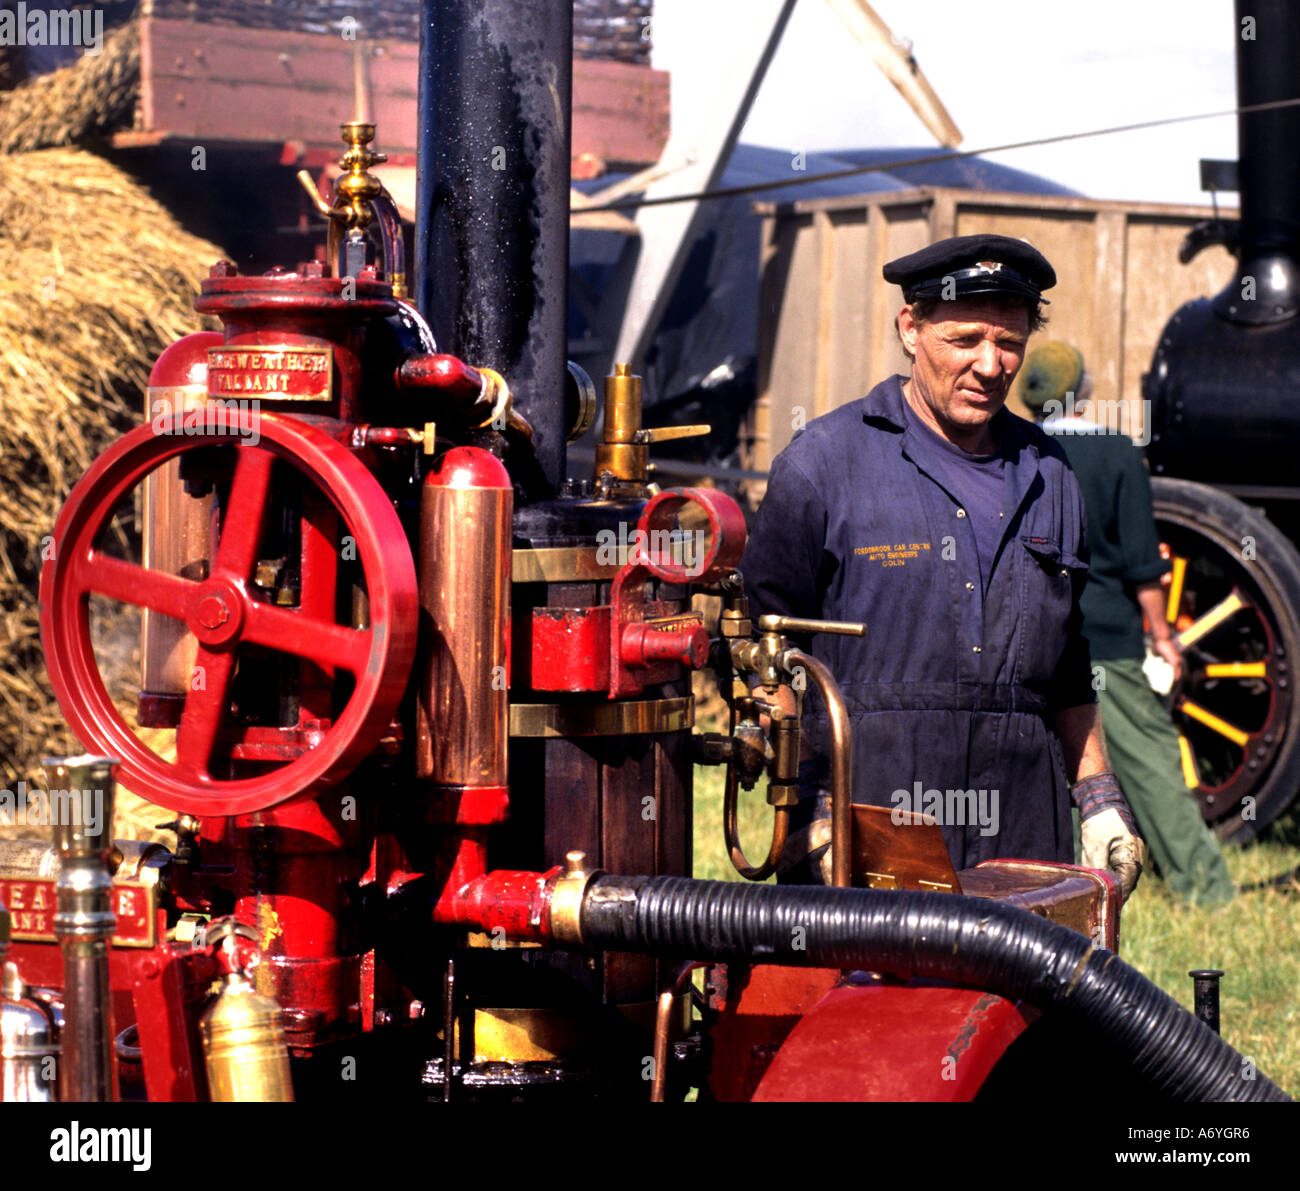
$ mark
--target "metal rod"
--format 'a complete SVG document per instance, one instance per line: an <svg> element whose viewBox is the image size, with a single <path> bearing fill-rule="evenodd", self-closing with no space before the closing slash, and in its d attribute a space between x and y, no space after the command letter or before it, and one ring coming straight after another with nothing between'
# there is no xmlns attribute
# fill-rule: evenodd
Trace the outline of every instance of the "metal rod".
<svg viewBox="0 0 1300 1191"><path fill-rule="evenodd" d="M444 1035L443 1104L450 1103L452 1091L452 1074L455 1057L455 1029L456 1025L455 1002L455 958L454 953L448 958L444 976L444 1002L443 1007Z"/></svg>
<svg viewBox="0 0 1300 1191"><path fill-rule="evenodd" d="M566 380L572 29L572 4L531 0L423 0L421 19L415 255L416 303L430 325L440 350L501 372L510 385L516 407L531 425L538 462L552 488L563 478L565 455L564 399Z"/></svg>
<svg viewBox="0 0 1300 1191"><path fill-rule="evenodd" d="M1212 1029L1216 1034L1220 1034L1220 994L1219 981L1224 974L1224 970L1210 969L1189 971L1194 983L1194 1010L1196 1017Z"/></svg>
<svg viewBox="0 0 1300 1191"><path fill-rule="evenodd" d="M112 881L108 865L112 844L115 758L81 756L69 758L46 758L43 763L50 780L50 818L61 867L56 881L57 907L53 928L62 950L64 969L65 1021L59 1097L64 1102L105 1102L116 1098L108 956L108 948L116 923L111 907Z"/></svg>

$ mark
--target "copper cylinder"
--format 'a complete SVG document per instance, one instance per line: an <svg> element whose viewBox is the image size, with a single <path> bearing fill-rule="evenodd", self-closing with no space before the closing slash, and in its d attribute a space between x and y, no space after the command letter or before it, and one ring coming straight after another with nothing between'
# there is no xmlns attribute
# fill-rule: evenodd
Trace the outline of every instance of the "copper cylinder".
<svg viewBox="0 0 1300 1191"><path fill-rule="evenodd" d="M143 485L142 560L144 567L197 580L206 579L211 557L213 494L194 496L186 492L178 459L171 459L147 476ZM146 609L142 613L141 683L142 723L156 726L170 721L161 704L176 700L174 715L179 715L179 702L189 690L198 642L183 622ZM184 337L161 354L151 373L147 399L147 418L161 430L165 417L183 415L207 403L207 349L223 342L221 334L205 332Z"/></svg>
<svg viewBox="0 0 1300 1191"><path fill-rule="evenodd" d="M202 1016L199 1025L211 1102L292 1102L294 1098L288 1052L283 1028L281 1007L275 999L256 991L250 982L237 972L226 977L224 986L217 1000Z"/></svg>
<svg viewBox="0 0 1300 1191"><path fill-rule="evenodd" d="M419 557L422 657L417 729L416 760L418 777L446 786L503 788L507 785L509 596L511 577L511 534L513 491L506 469L492 454L476 448L455 448L440 458L426 478L422 491Z"/></svg>
<svg viewBox="0 0 1300 1191"><path fill-rule="evenodd" d="M50 816L61 869L56 880L57 910L54 920L55 934L63 952L65 1016L59 1098L65 1102L105 1102L116 1098L109 975L108 946L117 922L111 908L112 879L110 871L113 843L114 766L119 763L113 758L84 756L69 758L46 758L43 762L50 780Z"/></svg>

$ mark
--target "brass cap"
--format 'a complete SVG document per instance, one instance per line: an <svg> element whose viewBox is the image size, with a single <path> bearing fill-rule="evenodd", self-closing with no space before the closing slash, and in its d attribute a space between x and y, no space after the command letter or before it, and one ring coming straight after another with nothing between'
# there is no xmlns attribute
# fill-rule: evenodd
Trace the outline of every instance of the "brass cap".
<svg viewBox="0 0 1300 1191"><path fill-rule="evenodd" d="M587 857L583 851L574 850L566 853L564 872L556 879L552 892L550 908L550 921L552 936L558 943L576 945L583 943L581 928L581 909L587 885L596 872L586 868Z"/></svg>

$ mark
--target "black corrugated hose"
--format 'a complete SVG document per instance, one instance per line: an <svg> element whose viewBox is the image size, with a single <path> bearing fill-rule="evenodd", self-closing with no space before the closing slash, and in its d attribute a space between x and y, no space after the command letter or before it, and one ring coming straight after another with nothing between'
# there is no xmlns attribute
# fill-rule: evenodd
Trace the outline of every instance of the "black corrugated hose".
<svg viewBox="0 0 1300 1191"><path fill-rule="evenodd" d="M1129 1056L1135 1071L1166 1096L1183 1101L1284 1101L1290 1098L1210 1029L1112 952L1095 947L1086 937L1026 911L987 900L939 894L807 886L750 885L672 877L624 877L601 875L591 881L582 908L582 933L588 946L702 960L729 960L887 972L898 976L942 979L982 989L1056 1013L1068 1014L1107 1038Z"/></svg>

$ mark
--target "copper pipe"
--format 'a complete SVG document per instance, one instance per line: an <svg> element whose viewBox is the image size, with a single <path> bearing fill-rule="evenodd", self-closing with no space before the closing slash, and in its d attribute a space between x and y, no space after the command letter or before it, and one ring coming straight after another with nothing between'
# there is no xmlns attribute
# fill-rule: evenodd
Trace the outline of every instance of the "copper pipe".
<svg viewBox="0 0 1300 1191"><path fill-rule="evenodd" d="M781 805L774 808L773 832L766 860L758 866L750 865L739 842L738 821L738 782L734 757L727 759L723 814L724 839L731 861L739 874L747 880L762 881L773 873L782 856L789 828L789 808ZM731 733L733 737L738 720L738 712L732 706Z"/></svg>
<svg viewBox="0 0 1300 1191"><path fill-rule="evenodd" d="M662 991L658 999L653 1052L654 1072L651 1093L651 1103L664 1103L666 1089L669 1039L673 1007L687 979L694 970L709 965L696 961L688 961L678 967L669 986Z"/></svg>
<svg viewBox="0 0 1300 1191"><path fill-rule="evenodd" d="M404 242L400 217L395 201L387 190L381 187L379 195L370 201L371 208L376 217L384 256L384 267L386 278L392 286L395 297L404 299L408 297Z"/></svg>
<svg viewBox="0 0 1300 1191"><path fill-rule="evenodd" d="M847 708L842 694L829 668L819 660L793 647L785 652L781 663L788 672L800 666L806 671L821 694L829 715L831 735L832 789L832 883L837 886L850 887L852 879L851 851L852 829L851 730Z"/></svg>

